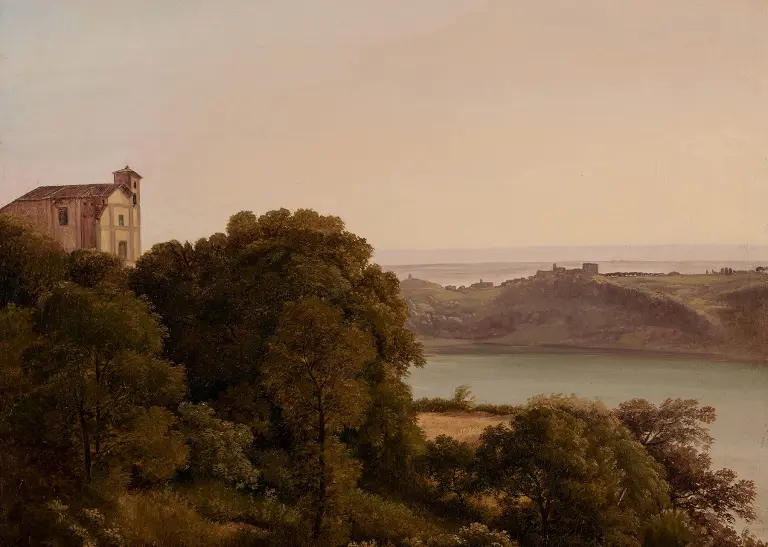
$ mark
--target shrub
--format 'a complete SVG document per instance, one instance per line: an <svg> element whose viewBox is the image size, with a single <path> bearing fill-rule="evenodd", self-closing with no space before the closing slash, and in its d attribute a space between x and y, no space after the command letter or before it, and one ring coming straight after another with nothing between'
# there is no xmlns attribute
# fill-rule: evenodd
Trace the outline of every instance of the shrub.
<svg viewBox="0 0 768 547"><path fill-rule="evenodd" d="M451 412L482 412L493 415L509 415L515 412L517 406L506 404L501 405L487 404L476 404L475 399L471 394L470 386L462 385L456 388L452 399L438 398L422 398L414 401L413 408L417 413L422 412L442 413Z"/></svg>
<svg viewBox="0 0 768 547"><path fill-rule="evenodd" d="M296 510L285 505L270 495L261 498L257 498L219 482L197 483L183 488L178 491L184 498L189 500L201 515L213 521L220 522L236 522L245 523L274 531L280 529L288 529L293 528L297 525L298 517Z"/></svg>
<svg viewBox="0 0 768 547"><path fill-rule="evenodd" d="M152 492L144 494L130 494L121 496L118 500L114 518L114 526L128 545L169 545L182 547L189 546L215 546L222 545L231 533L220 526L202 517L191 504L176 494L163 492Z"/></svg>
<svg viewBox="0 0 768 547"><path fill-rule="evenodd" d="M358 490L354 490L350 495L349 504L349 515L352 539L356 541L375 541L382 545L388 542L401 543L411 537L420 537L424 534L439 534L442 530L423 516L416 513L413 509L402 503L385 499L379 496Z"/></svg>
<svg viewBox="0 0 768 547"><path fill-rule="evenodd" d="M422 398L414 401L413 406L414 409L417 413L426 412L442 413L447 412L466 412L466 409L462 405L458 404L451 400L443 398Z"/></svg>
<svg viewBox="0 0 768 547"><path fill-rule="evenodd" d="M519 408L515 405L505 404L489 404L485 403L477 404L468 409L466 406L453 400L442 398L422 398L414 401L413 406L415 412L419 413L426 412L437 413L460 412L474 412L500 416L507 416L512 414Z"/></svg>
<svg viewBox="0 0 768 547"><path fill-rule="evenodd" d="M406 544L410 547L512 547L515 545L506 532L490 530L486 525L478 523L474 523L470 525L462 528L455 534L444 534L430 537L426 539L417 539L411 540Z"/></svg>

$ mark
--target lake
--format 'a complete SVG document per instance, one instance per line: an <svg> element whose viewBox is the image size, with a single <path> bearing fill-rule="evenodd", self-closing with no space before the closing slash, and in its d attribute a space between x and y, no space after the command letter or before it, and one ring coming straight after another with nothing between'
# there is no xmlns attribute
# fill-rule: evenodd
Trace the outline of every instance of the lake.
<svg viewBox="0 0 768 547"><path fill-rule="evenodd" d="M414 397L451 397L455 386L469 384L478 402L523 404L529 397L540 394L574 394L580 397L599 400L612 407L630 398L644 398L656 404L668 397L695 398L703 404L715 407L718 419L709 430L715 439L712 449L713 467L731 467L741 477L754 480L758 487L758 514L761 521L748 526L763 539L768 539L768 447L766 443L768 423L768 368L739 363L731 363L676 357L573 354L538 354L502 353L474 355L430 355L426 368L413 370L409 381L413 388Z"/></svg>

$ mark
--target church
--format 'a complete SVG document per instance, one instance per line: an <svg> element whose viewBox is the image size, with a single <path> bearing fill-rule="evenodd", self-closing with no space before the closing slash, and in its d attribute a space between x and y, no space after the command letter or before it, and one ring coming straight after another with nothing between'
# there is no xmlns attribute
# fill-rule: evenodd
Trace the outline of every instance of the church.
<svg viewBox="0 0 768 547"><path fill-rule="evenodd" d="M136 260L141 254L141 183L142 177L128 166L113 173L113 183L76 185L42 186L27 193L0 209L0 213L11 214L25 219L38 229L54 238L69 252L78 249L94 249L118 256L128 265L134 265Z"/></svg>

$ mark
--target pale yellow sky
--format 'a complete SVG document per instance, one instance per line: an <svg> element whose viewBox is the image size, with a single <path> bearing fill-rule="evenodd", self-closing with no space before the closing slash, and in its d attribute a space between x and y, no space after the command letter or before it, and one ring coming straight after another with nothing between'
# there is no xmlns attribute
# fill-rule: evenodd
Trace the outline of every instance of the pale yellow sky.
<svg viewBox="0 0 768 547"><path fill-rule="evenodd" d="M0 202L7 202L37 185L100 182L127 162L144 176L143 205L145 244L172 238L194 239L222 229L229 215L239 210L309 207L345 218L349 227L380 249L468 248L557 244L768 243L768 3L763 0L399 0L135 0L0 0Z"/></svg>

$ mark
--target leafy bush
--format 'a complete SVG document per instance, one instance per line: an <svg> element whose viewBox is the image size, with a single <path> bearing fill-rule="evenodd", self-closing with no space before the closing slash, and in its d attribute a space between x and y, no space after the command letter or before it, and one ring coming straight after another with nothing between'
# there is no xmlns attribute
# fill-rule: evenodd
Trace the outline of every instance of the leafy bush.
<svg viewBox="0 0 768 547"><path fill-rule="evenodd" d="M295 528L299 517L296 510L285 505L269 494L261 498L257 498L219 482L193 484L179 489L178 493L190 501L201 515L213 521L220 522L239 522L257 526L272 531Z"/></svg>
<svg viewBox="0 0 768 547"><path fill-rule="evenodd" d="M358 490L354 490L350 495L349 504L349 516L351 527L351 535L353 540L362 541L374 540L382 544L389 542L401 543L411 537L419 537L425 534L439 534L442 530L425 517L415 512L411 507L399 502L385 499L379 496Z"/></svg>
<svg viewBox="0 0 768 547"><path fill-rule="evenodd" d="M468 411L462 405L458 404L451 400L443 398L423 398L414 400L413 407L416 412L432 412L436 413L453 412L464 412Z"/></svg>
<svg viewBox="0 0 768 547"><path fill-rule="evenodd" d="M490 530L485 524L474 523L461 529L455 534L442 534L429 536L425 539L417 538L407 539L402 544L408 547L511 547L515 545L506 532ZM373 540L356 543L351 543L346 547L387 547L393 544L389 542L384 545Z"/></svg>
<svg viewBox="0 0 768 547"><path fill-rule="evenodd" d="M185 546L213 546L223 544L229 533L219 525L203 518L188 501L177 494L155 491L147 493L125 495L118 499L117 506L114 517L114 526L127 545L162 545Z"/></svg>
<svg viewBox="0 0 768 547"><path fill-rule="evenodd" d="M415 412L429 412L436 413L459 412L482 412L493 415L508 415L513 414L517 407L513 405L476 404L474 396L472 396L470 387L466 385L462 385L455 388L454 395L451 399L439 398L422 398L414 401L413 406Z"/></svg>

